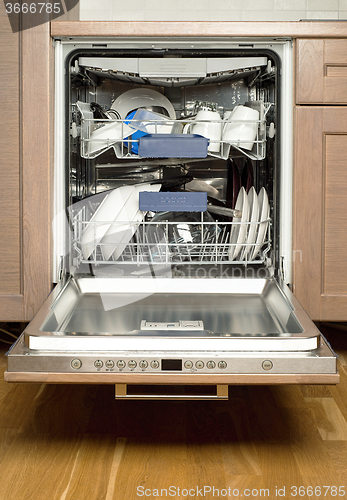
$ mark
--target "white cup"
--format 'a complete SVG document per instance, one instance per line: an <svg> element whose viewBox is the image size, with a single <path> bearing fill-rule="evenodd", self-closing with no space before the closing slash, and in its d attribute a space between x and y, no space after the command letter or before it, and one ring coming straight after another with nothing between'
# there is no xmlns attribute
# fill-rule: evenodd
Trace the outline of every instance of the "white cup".
<svg viewBox="0 0 347 500"><path fill-rule="evenodd" d="M197 134L205 137L209 139L210 143L208 147L208 151L213 152L220 152L220 144L222 132L222 123L220 115L218 111L200 110L197 114L194 120L189 123L185 125L183 133L187 134L188 133Z"/></svg>
<svg viewBox="0 0 347 500"><path fill-rule="evenodd" d="M253 149L254 142L257 136L259 116L259 112L252 108L238 104L230 114L227 114L226 119L224 117L224 123L225 123L222 136L223 142L227 142L233 145L249 150Z"/></svg>

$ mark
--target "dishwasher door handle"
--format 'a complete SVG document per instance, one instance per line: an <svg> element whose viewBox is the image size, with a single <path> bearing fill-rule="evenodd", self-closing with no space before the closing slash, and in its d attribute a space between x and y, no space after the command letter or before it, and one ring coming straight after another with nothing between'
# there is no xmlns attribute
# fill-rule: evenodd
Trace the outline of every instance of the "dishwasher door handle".
<svg viewBox="0 0 347 500"><path fill-rule="evenodd" d="M115 384L115 399L158 400L228 400L228 385L223 384L204 386L202 387L208 387L209 393L203 394L205 393L186 394L184 391L184 385L175 385L165 386L165 388L174 389L174 392L167 391L166 393L162 391L157 393L155 393L156 388L162 387L161 385L143 386L123 384ZM144 387L153 389L151 392L141 392L140 388L137 393L132 391L134 387L139 388ZM179 388L183 389L181 393L176 390Z"/></svg>

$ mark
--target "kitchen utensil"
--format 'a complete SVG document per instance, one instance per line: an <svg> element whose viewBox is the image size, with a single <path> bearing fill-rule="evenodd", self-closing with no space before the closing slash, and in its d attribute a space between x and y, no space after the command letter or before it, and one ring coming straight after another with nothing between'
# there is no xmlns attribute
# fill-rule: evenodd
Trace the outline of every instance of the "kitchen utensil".
<svg viewBox="0 0 347 500"><path fill-rule="evenodd" d="M213 213L217 215L221 215L225 217L238 217L238 218L242 217L242 212L239 210L223 207L212 205L208 205L207 208L208 212Z"/></svg>
<svg viewBox="0 0 347 500"><path fill-rule="evenodd" d="M207 192L208 195L218 199L220 196L219 191L215 188L206 182L207 181L197 179L193 179L193 180L185 184L185 189L189 191L202 191Z"/></svg>

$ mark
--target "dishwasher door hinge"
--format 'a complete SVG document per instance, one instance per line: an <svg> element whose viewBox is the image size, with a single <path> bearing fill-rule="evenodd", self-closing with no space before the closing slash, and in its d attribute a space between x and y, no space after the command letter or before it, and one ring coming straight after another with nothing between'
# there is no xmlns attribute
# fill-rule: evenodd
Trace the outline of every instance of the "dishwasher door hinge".
<svg viewBox="0 0 347 500"><path fill-rule="evenodd" d="M280 256L280 267L279 271L280 277L283 282L285 282L284 261L284 256Z"/></svg>
<svg viewBox="0 0 347 500"><path fill-rule="evenodd" d="M58 277L58 283L65 275L66 277L67 273L66 256L60 256L60 258L57 275Z"/></svg>

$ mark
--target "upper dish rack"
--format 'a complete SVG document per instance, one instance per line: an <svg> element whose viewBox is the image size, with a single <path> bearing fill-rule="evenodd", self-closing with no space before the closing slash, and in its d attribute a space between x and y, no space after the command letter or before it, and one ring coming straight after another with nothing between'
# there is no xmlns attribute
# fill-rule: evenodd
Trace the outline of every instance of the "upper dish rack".
<svg viewBox="0 0 347 500"><path fill-rule="evenodd" d="M86 220L86 209L84 206L72 219L73 232L72 236L75 255L74 266L84 263L97 265L101 264L146 265L197 264L201 265L232 264L263 264L267 265L268 261L267 255L271 248L271 239L270 234L271 218L260 222L217 222L205 221L203 212L198 213L200 220L192 222L180 221L139 221L135 222L125 221L112 222L113 238L106 241L98 237L98 232L103 225L110 226L110 222L93 222ZM94 236L90 237L88 242L83 242L83 232L92 225ZM256 225L255 235L252 241L247 240L250 227ZM261 238L256 237L262 232Z"/></svg>
<svg viewBox="0 0 347 500"><path fill-rule="evenodd" d="M191 122L191 118L176 120L169 118L165 120L146 120L146 125L151 134L155 136L157 145L152 148L150 157L156 157L156 147L159 147L161 152L158 157L175 157L186 158L211 156L218 158L225 159L229 158L231 147L253 160L260 160L265 158L266 152L266 116L272 104L261 101L254 101L251 106L259 111L259 120L255 120L256 128L256 133L252 149L248 149L250 141L249 139L240 139L229 142L222 140L213 140L208 144L215 144L213 148L207 147L207 140L205 147L205 154L202 149L200 154L196 154L196 148L193 142L197 136L182 134L183 126ZM76 106L80 116L80 127L76 127L74 134L80 136L80 150L82 158L91 159L95 158L112 147L117 158L126 159L136 159L149 156L140 156L139 145L141 140L135 132L137 123L141 126L142 120L98 119L94 119L90 104L77 101ZM169 139L171 152L168 156L162 155L168 144ZM242 120L235 120L234 124L242 126L250 123ZM171 154L173 148L177 156ZM222 120L222 127L226 124ZM204 123L195 121L194 123Z"/></svg>

